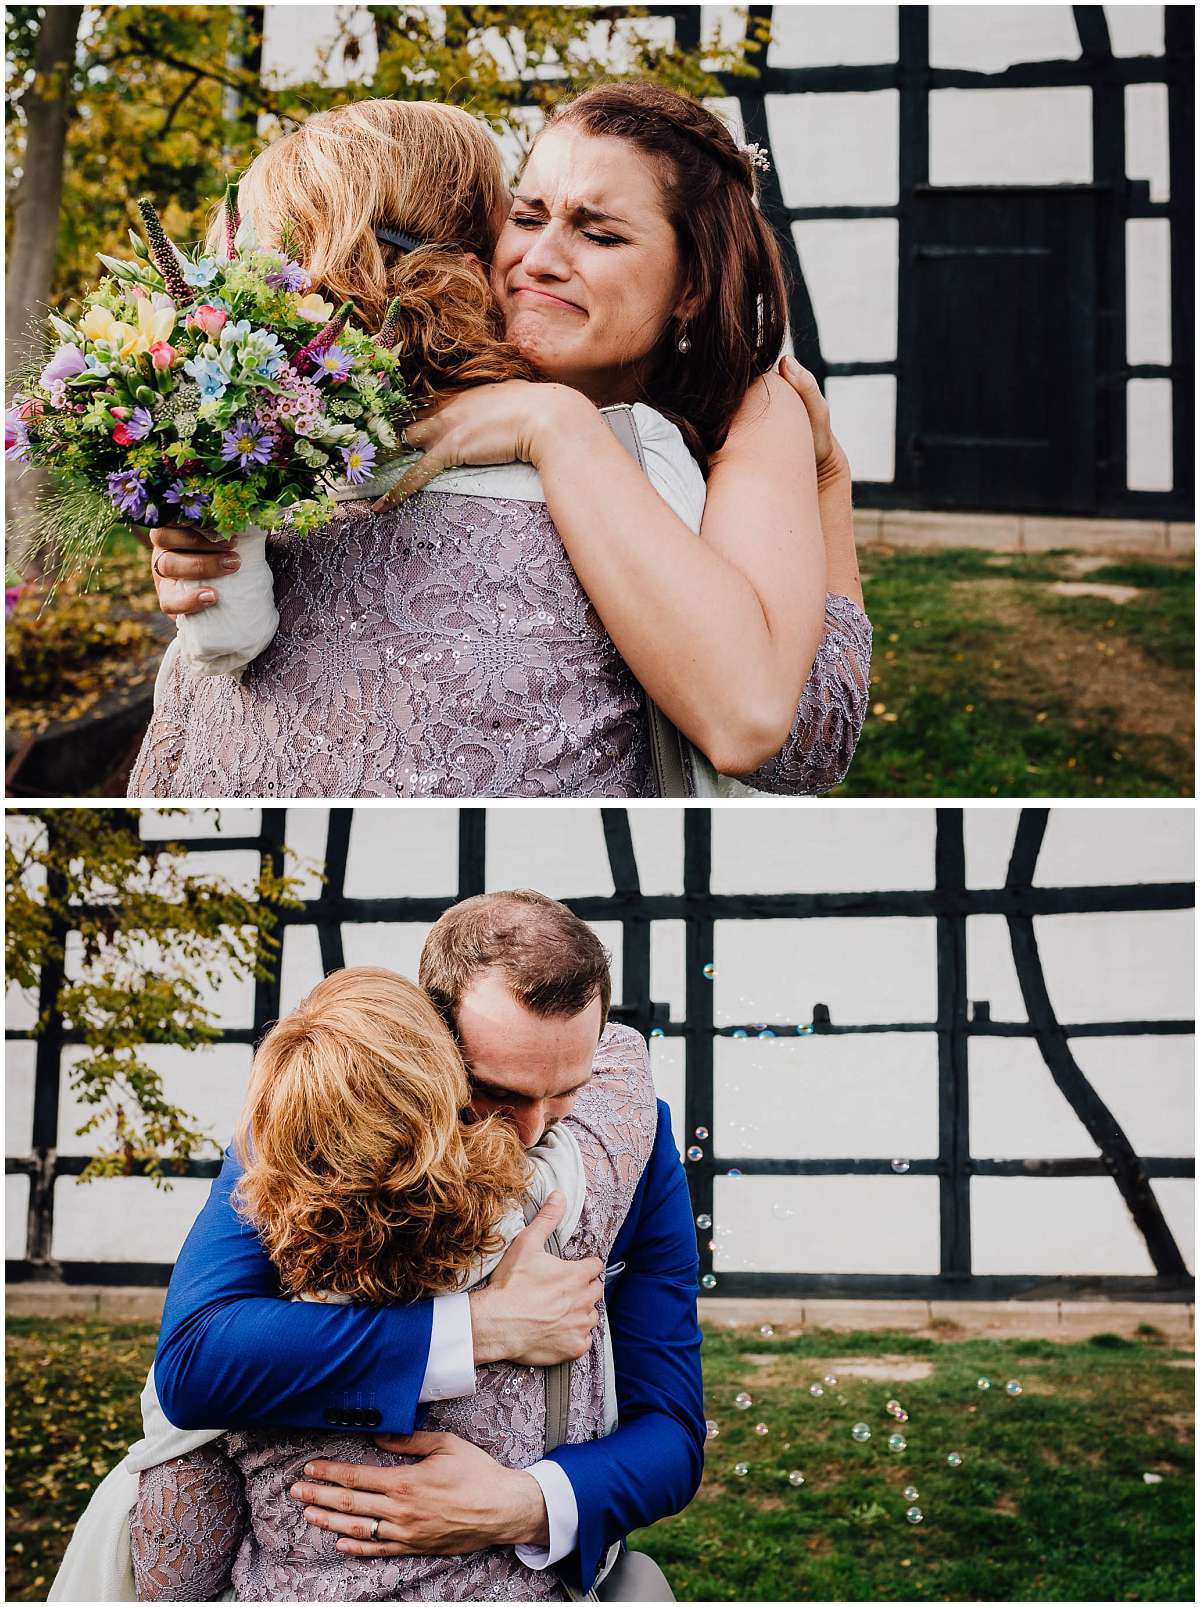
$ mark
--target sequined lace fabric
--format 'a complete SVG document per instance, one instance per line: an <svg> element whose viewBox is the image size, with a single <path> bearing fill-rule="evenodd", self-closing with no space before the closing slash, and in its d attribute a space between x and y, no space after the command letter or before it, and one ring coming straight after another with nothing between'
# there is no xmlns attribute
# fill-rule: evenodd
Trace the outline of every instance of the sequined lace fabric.
<svg viewBox="0 0 1200 1607"><path fill-rule="evenodd" d="M429 491L379 516L361 502L346 504L330 528L303 538L278 536L268 546L281 625L272 643L240 676L197 676L177 657L131 776L129 796L202 798L385 797L642 797L654 795L644 696L581 588L544 503ZM785 749L747 781L764 790L819 792L838 784L850 762L865 713L871 630L864 614L845 597L828 599L825 636Z"/></svg>
<svg viewBox="0 0 1200 1607"><path fill-rule="evenodd" d="M286 1493L312 1457L391 1466L413 1459L385 1452L368 1437L272 1429L232 1431L211 1445L142 1473L131 1523L132 1556L139 1599L190 1601L215 1598L232 1585L236 1599L267 1601L402 1601L567 1600L567 1593L553 1568L532 1570L519 1561L513 1549L496 1547L461 1556L364 1559L338 1553L335 1535L305 1522L302 1507ZM580 1144L588 1183L582 1217L564 1250L566 1258L608 1257L654 1143L657 1113L645 1042L632 1029L612 1024L601 1038L591 1080L566 1119ZM542 1458L545 1446L545 1389L542 1369L502 1363L479 1368L475 1395L429 1406L424 1428L458 1434L510 1467L527 1467ZM598 1325L589 1351L570 1367L568 1443L600 1437L604 1423L604 1329Z"/></svg>

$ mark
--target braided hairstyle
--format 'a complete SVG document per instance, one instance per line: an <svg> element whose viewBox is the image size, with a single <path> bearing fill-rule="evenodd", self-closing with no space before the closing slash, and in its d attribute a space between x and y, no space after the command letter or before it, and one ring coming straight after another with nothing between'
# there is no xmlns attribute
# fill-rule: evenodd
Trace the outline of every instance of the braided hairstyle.
<svg viewBox="0 0 1200 1607"><path fill-rule="evenodd" d="M677 350L682 324L671 318L638 375L642 399L673 420L703 467L720 447L751 382L775 365L787 330L787 282L778 240L756 204L756 167L721 120L699 102L649 82L628 81L594 87L559 107L547 125L628 141L657 168L667 214L677 237L687 301L686 333L692 347L686 357Z"/></svg>

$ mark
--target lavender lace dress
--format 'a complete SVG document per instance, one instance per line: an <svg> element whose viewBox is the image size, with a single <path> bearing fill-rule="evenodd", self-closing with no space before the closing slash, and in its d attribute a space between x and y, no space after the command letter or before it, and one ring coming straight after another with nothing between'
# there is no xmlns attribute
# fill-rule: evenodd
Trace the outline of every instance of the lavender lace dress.
<svg viewBox="0 0 1200 1607"><path fill-rule="evenodd" d="M621 658L580 585L528 465L455 472L391 512L374 516L365 502L345 503L332 527L303 539L280 535L268 544L281 625L272 643L241 676L198 676L176 655L130 780L129 796L196 798L385 797L646 797L654 792L644 692ZM866 616L847 597L827 598L825 634L785 748L745 782L766 791L823 793L844 778L866 711L871 632ZM651 480L680 515L698 531L704 484L675 427L648 409L638 407ZM439 487L476 485L473 495ZM484 495L490 485L520 494Z"/></svg>
<svg viewBox="0 0 1200 1607"><path fill-rule="evenodd" d="M369 1437L271 1429L233 1431L202 1449L142 1473L131 1523L132 1558L139 1599L186 1601L214 1599L232 1586L236 1599L264 1601L400 1601L565 1600L569 1597L553 1569L535 1571L519 1561L511 1548L492 1548L463 1556L362 1559L337 1552L336 1535L305 1523L302 1507L286 1494L311 1457L381 1465L402 1465L414 1459L380 1450ZM646 1044L634 1030L612 1024L602 1036L590 1081L567 1118L582 1151L588 1190L580 1223L565 1248L567 1259L607 1258L653 1146L657 1115ZM458 1434L510 1467L527 1467L542 1458L545 1441L545 1390L542 1369L494 1363L478 1370L475 1396L430 1405L424 1428ZM571 1365L568 1442L577 1443L601 1436L604 1420L604 1311L587 1354Z"/></svg>

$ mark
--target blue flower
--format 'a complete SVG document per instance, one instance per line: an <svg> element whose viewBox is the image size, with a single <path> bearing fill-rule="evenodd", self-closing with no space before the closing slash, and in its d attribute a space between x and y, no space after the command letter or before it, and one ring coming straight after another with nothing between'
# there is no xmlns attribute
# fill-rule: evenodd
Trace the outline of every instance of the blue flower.
<svg viewBox="0 0 1200 1607"><path fill-rule="evenodd" d="M367 479L375 462L376 448L366 435L359 435L350 446L341 448L346 470L345 478L350 484L357 485Z"/></svg>
<svg viewBox="0 0 1200 1607"><path fill-rule="evenodd" d="M207 357L199 356L185 362L183 370L195 380L203 400L222 398L230 382L230 377L219 361Z"/></svg>
<svg viewBox="0 0 1200 1607"><path fill-rule="evenodd" d="M203 258L194 263L184 260L181 264L184 280L189 286L203 288L211 284L220 272L221 264L214 258Z"/></svg>
<svg viewBox="0 0 1200 1607"><path fill-rule="evenodd" d="M269 462L271 450L274 444L274 437L259 427L253 419L243 418L236 421L224 435L222 441L222 458L227 462L237 461L240 468L244 469L250 464L265 464Z"/></svg>
<svg viewBox="0 0 1200 1607"><path fill-rule="evenodd" d="M281 269L268 275L266 281L271 288L287 290L293 292L303 292L311 286L311 278L307 271L298 263L287 261Z"/></svg>
<svg viewBox="0 0 1200 1607"><path fill-rule="evenodd" d="M110 498L117 510L138 521L147 507L146 475L141 470L129 469L107 475L107 487Z"/></svg>
<svg viewBox="0 0 1200 1607"><path fill-rule="evenodd" d="M337 383L348 379L353 361L350 356L343 348L335 344L318 354L313 379L330 378Z"/></svg>
<svg viewBox="0 0 1200 1607"><path fill-rule="evenodd" d="M164 494L166 501L177 506L182 517L190 521L202 517L203 510L211 501L211 496L193 486L189 486L181 479L177 479L167 489Z"/></svg>

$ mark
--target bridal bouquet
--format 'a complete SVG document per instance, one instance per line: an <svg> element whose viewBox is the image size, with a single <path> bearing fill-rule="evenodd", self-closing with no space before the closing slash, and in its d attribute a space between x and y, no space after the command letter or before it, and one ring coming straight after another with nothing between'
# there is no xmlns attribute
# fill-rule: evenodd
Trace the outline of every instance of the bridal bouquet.
<svg viewBox="0 0 1200 1607"><path fill-rule="evenodd" d="M146 240L131 231L134 260L100 256L107 274L87 297L77 321L50 316L50 360L26 375L6 419L6 453L50 471L50 490L40 499L37 533L67 571L92 562L116 519L148 526L187 522L229 539L250 527L308 532L331 520L339 487L359 484L382 467L381 455L397 451L398 431L414 412L393 350L395 302L377 335L354 327L350 302L336 309L317 294L287 240L280 251L259 249L250 221L238 218L235 186L226 198L224 250L217 256L182 252L170 241L151 202L138 201Z"/></svg>

